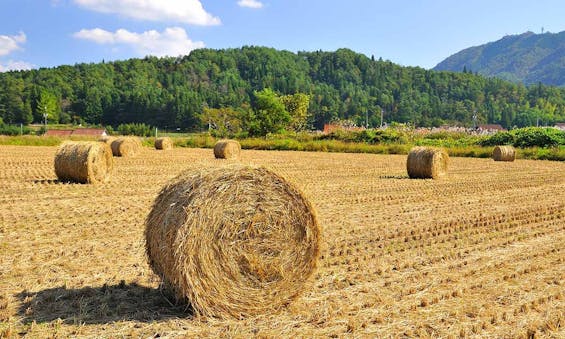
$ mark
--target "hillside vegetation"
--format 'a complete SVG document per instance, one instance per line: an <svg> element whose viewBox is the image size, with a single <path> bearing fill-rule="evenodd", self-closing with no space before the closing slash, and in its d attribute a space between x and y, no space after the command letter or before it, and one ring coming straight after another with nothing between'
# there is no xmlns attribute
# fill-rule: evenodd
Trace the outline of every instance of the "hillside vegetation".
<svg viewBox="0 0 565 339"><path fill-rule="evenodd" d="M465 49L447 58L436 66L434 70L462 71L463 70L475 72L483 75L497 77L511 81L529 84L536 84L540 82L547 85L565 86L565 31L555 34L551 33L539 34L528 32L518 35L507 36L497 41L478 46Z"/></svg>
<svg viewBox="0 0 565 339"><path fill-rule="evenodd" d="M359 125L380 126L382 109L384 122L406 122L421 126L437 126L445 123L473 125L472 116L477 111L479 123L499 123L506 127L535 125L538 119L541 124L550 125L557 121L565 121L565 88L552 87L539 84L531 87L467 73L440 72L411 67L403 67L344 49L333 52L304 52L294 53L259 47L245 47L234 49L217 50L205 49L195 50L188 56L176 58L148 58L93 64L85 64L27 71L0 73L0 118L7 124L38 122L61 123L80 123L114 125L141 122L163 128L179 128L183 130L202 130L210 125L203 116L206 109L228 108L243 121L250 125L241 127L260 133L266 130L264 123L269 121L275 111L287 125L275 126L288 128L292 122L282 106L269 101L274 96L308 95L306 121L299 128L322 128L324 124L339 119L347 119ZM257 93L262 93L269 102L265 103Z"/></svg>

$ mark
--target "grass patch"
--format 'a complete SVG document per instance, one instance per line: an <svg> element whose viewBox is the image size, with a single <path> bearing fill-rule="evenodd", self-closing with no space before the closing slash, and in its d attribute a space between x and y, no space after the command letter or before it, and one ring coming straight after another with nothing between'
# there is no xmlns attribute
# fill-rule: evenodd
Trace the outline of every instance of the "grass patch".
<svg viewBox="0 0 565 339"><path fill-rule="evenodd" d="M248 138L238 140L243 149L324 152L357 153L386 154L407 154L413 146L427 146L444 147L450 156L459 157L466 157L487 158L491 157L493 148L489 146L480 146L474 143L476 137L468 137L441 139L433 138L419 139L411 143L371 143L318 138L301 134L291 137L286 137L277 135L266 138ZM565 161L565 146L545 148L541 147L523 148L517 148L517 158L522 159ZM0 136L0 145L41 146L57 146L66 138L25 135L23 136ZM189 136L176 136L172 137L176 147L203 148L213 148L218 139L206 134L193 134ZM154 147L155 137L141 138L144 146L149 147ZM96 140L88 137L75 137L70 140Z"/></svg>

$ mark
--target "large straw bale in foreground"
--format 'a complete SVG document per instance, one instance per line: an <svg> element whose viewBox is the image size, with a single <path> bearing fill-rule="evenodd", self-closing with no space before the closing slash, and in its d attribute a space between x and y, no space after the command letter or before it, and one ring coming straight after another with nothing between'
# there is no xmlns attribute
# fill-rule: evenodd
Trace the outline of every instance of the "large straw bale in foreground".
<svg viewBox="0 0 565 339"><path fill-rule="evenodd" d="M155 139L154 145L157 150L169 150L173 148L173 142L171 138L167 137L162 137Z"/></svg>
<svg viewBox="0 0 565 339"><path fill-rule="evenodd" d="M132 157L139 153L141 149L142 145L140 139L136 137L119 137L112 142L111 145L112 152L114 156L125 157Z"/></svg>
<svg viewBox="0 0 565 339"><path fill-rule="evenodd" d="M57 150L55 156L54 164L56 175L60 181L71 181L81 183L98 183L107 181L113 169L113 161L112 152L110 148L107 144L98 142L64 142Z"/></svg>
<svg viewBox="0 0 565 339"><path fill-rule="evenodd" d="M493 151L493 159L496 161L506 161L511 162L515 160L516 154L514 147L510 146L496 146Z"/></svg>
<svg viewBox="0 0 565 339"><path fill-rule="evenodd" d="M215 144L214 149L214 154L215 158L224 159L239 159L241 151L241 146L239 142L234 140L220 140Z"/></svg>
<svg viewBox="0 0 565 339"><path fill-rule="evenodd" d="M449 157L446 151L442 149L429 147L413 147L408 155L407 162L407 170L410 178L431 178L436 179L446 174L448 167Z"/></svg>
<svg viewBox="0 0 565 339"><path fill-rule="evenodd" d="M278 175L264 168L235 165L228 167L205 170L190 170L182 173L163 188L158 196L146 221L146 250L150 265L156 274L162 277L166 286L170 287L178 298L190 302L196 314L220 317L242 317L272 312L293 300L304 290L316 267L319 254L320 230L314 210L301 191Z"/></svg>

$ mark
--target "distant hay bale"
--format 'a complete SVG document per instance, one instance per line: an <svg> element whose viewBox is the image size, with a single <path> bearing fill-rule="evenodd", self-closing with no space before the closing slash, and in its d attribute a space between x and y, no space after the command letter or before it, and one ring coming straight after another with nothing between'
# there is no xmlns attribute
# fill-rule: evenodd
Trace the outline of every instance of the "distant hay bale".
<svg viewBox="0 0 565 339"><path fill-rule="evenodd" d="M239 159L241 151L241 146L239 142L234 140L220 140L215 144L214 149L214 154L215 158L224 159Z"/></svg>
<svg viewBox="0 0 565 339"><path fill-rule="evenodd" d="M157 150L169 150L173 148L173 142L171 138L167 137L161 137L156 139L154 145Z"/></svg>
<svg viewBox="0 0 565 339"><path fill-rule="evenodd" d="M188 301L196 314L220 317L243 317L272 312L286 305L298 296L305 288L316 268L320 249L320 230L314 209L300 190L276 174L266 169L239 165L233 165L228 167L185 171L166 185L157 197L147 218L145 231L146 251L152 269L174 293L178 299Z"/></svg>
<svg viewBox="0 0 565 339"><path fill-rule="evenodd" d="M408 155L407 162L407 170L410 178L431 178L436 179L446 174L448 166L449 157L446 151L438 148L424 147L413 147Z"/></svg>
<svg viewBox="0 0 565 339"><path fill-rule="evenodd" d="M510 146L496 146L493 151L493 156L492 156L495 161L504 161L511 162L515 160L516 154L514 147Z"/></svg>
<svg viewBox="0 0 565 339"><path fill-rule="evenodd" d="M112 152L114 156L125 157L132 157L139 153L141 149L142 145L140 139L136 137L121 137L112 141L111 146Z"/></svg>
<svg viewBox="0 0 565 339"><path fill-rule="evenodd" d="M81 183L98 183L107 181L113 169L113 161L112 152L110 148L107 144L98 142L64 142L56 151L54 164L56 175L60 181L69 181Z"/></svg>

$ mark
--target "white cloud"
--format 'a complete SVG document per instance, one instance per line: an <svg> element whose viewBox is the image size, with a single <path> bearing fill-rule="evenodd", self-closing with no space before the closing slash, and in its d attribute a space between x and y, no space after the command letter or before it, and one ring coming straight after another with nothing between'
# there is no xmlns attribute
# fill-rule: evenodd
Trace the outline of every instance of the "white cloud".
<svg viewBox="0 0 565 339"><path fill-rule="evenodd" d="M27 39L25 33L21 32L19 34L14 36L0 35L0 56L7 55L17 50L21 49L21 45L25 43Z"/></svg>
<svg viewBox="0 0 565 339"><path fill-rule="evenodd" d="M22 61L17 61L9 60L8 62L4 64L0 62L0 72L4 72L16 70L29 70L35 67L35 65Z"/></svg>
<svg viewBox="0 0 565 339"><path fill-rule="evenodd" d="M87 9L99 12L119 14L128 17L137 19L154 21L175 22L205 26L222 24L220 19L206 12L201 4L200 0L74 0L75 3Z"/></svg>
<svg viewBox="0 0 565 339"><path fill-rule="evenodd" d="M162 33L152 30L141 33L130 32L124 29L120 29L115 32L111 32L98 28L89 30L84 29L72 35L76 38L94 41L99 44L112 45L124 45L133 48L135 52L141 56L151 55L156 56L176 56L189 54L192 50L205 47L204 42L190 40L185 30L179 27L166 28Z"/></svg>
<svg viewBox="0 0 565 339"><path fill-rule="evenodd" d="M258 9L263 7L263 5L260 1L254 0L239 0L237 4L241 7L246 7L251 8Z"/></svg>

